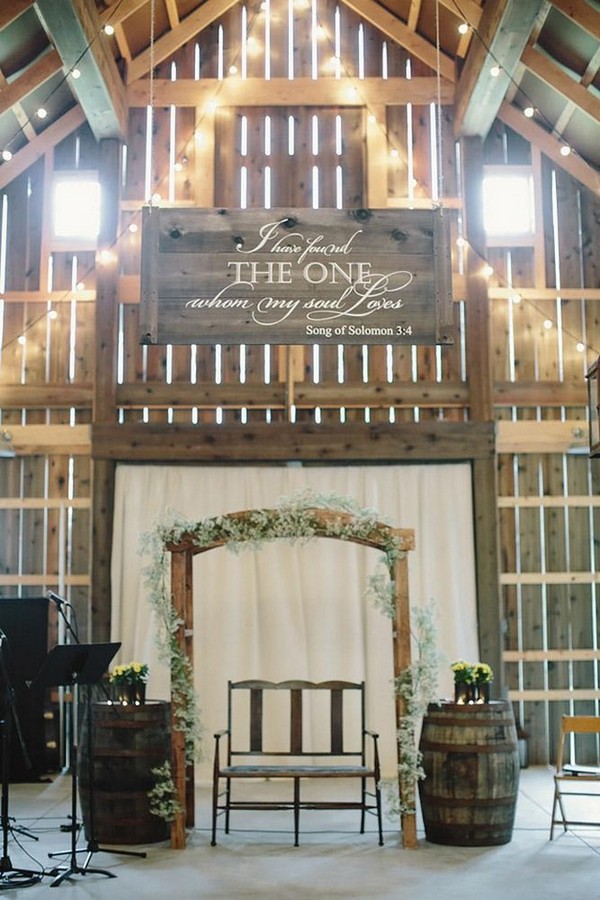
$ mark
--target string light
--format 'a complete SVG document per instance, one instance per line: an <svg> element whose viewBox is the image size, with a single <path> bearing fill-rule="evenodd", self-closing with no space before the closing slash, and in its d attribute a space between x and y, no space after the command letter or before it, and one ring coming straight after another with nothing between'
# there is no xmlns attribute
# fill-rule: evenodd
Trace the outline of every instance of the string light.
<svg viewBox="0 0 600 900"><path fill-rule="evenodd" d="M463 22L459 24L458 29L459 34L463 35L467 34L469 30L469 26L467 22Z"/></svg>
<svg viewBox="0 0 600 900"><path fill-rule="evenodd" d="M524 108L523 113L526 118L533 118L534 114L535 114L535 110L533 106L529 105Z"/></svg>
<svg viewBox="0 0 600 900"><path fill-rule="evenodd" d="M495 64L491 67L490 71L490 75L495 78L499 76L501 71L501 67L499 65Z"/></svg>
<svg viewBox="0 0 600 900"><path fill-rule="evenodd" d="M567 144L562 144L560 148L560 154L564 157L566 157L570 155L572 151L572 148Z"/></svg>
<svg viewBox="0 0 600 900"><path fill-rule="evenodd" d="M108 23L104 26L103 30L104 32L107 36L111 36L115 34L115 29L113 25L109 23Z"/></svg>

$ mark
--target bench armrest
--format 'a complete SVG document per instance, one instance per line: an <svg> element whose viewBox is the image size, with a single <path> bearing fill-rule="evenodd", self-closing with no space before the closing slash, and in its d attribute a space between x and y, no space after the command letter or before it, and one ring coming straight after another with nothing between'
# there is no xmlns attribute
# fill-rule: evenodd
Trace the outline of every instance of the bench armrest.
<svg viewBox="0 0 600 900"><path fill-rule="evenodd" d="M372 738L373 742L373 764L375 775L375 780L379 783L380 775L380 765L378 743L379 733L364 728L364 734Z"/></svg>

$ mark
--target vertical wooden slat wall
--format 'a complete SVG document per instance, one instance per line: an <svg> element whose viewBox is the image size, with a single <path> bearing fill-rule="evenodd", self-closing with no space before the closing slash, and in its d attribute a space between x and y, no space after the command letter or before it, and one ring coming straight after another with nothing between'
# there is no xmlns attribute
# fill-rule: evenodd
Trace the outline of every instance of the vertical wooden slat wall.
<svg viewBox="0 0 600 900"><path fill-rule="evenodd" d="M315 38L310 6L293 8L293 57L288 58L288 3L271 0L270 59L264 57L265 15L248 11L246 51L239 5L154 69L154 80L208 84L217 104L156 104L149 114L144 101L132 102L124 152L117 251L120 269L115 348L115 424L138 427L142 441L144 426L220 426L285 422L342 427L348 424L467 423L491 413L497 424L497 509L499 528L501 609L506 680L536 763L550 759L562 712L598 712L598 472L585 455L568 454L564 443L582 447L586 421L584 373L599 345L600 201L507 127L497 123L481 148L483 164L531 166L535 184L536 234L526 246L487 246L481 260L494 266L486 291L478 288L485 316L477 325L465 279L477 277L459 238L465 237L458 150L454 140L452 106L418 101L383 102L367 79L402 78L416 87L437 75L343 5L319 0L317 23L329 37ZM440 202L452 223L456 343L448 347L225 346L141 347L138 340L141 210L151 195L157 203L225 207L406 207ZM91 636L92 583L90 433L97 344L94 321L96 277L94 248L57 244L51 234L51 184L54 171L98 171L99 148L87 126L82 126L2 190L0 215L7 215L6 289L1 307L0 425L13 432L18 456L0 461L0 596L33 596L49 588L66 592L76 607L85 634ZM487 399L468 363L475 326L489 337L489 390ZM220 104L223 89L245 77L258 79L256 104ZM311 84L310 97L300 106L270 88L272 79L300 80ZM351 104L317 103L320 83L345 82L355 90ZM107 636L110 613L101 590L101 610L94 609L94 637ZM495 495L490 470L478 462L473 482L488 496ZM96 533L111 503L93 511ZM94 488L97 499L109 476Z"/></svg>

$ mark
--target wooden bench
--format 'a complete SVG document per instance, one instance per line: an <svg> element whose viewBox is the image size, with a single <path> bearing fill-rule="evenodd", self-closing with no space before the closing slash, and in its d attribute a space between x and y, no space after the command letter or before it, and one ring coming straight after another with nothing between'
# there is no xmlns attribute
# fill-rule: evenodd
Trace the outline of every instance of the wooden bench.
<svg viewBox="0 0 600 900"><path fill-rule="evenodd" d="M364 833L366 812L377 816L379 844L383 846L378 735L366 729L364 682L330 681L317 683L296 680L277 683L259 680L228 682L228 709L227 728L215 735L212 811L212 846L216 844L217 817L224 814L224 832L229 834L231 810L294 810L294 846L298 846L300 809L355 809L361 812L360 833ZM232 783L238 779L288 779L293 782L293 798L286 800L238 800L232 798ZM301 796L301 780L308 779L353 778L360 782L360 798L355 800L304 800ZM319 748L306 739L308 708L314 702L321 705L315 708L320 729L327 720L327 746ZM264 738L271 726L281 732L283 711L285 709L285 738L274 746ZM352 696L356 707L353 725L349 725ZM367 762L367 736L371 739L370 763ZM225 737L226 751L222 754L221 739Z"/></svg>

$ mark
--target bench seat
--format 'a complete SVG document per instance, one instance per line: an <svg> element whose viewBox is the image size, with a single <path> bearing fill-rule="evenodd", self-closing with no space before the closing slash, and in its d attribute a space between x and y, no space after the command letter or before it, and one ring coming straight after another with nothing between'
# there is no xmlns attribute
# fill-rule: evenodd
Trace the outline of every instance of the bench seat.
<svg viewBox="0 0 600 900"><path fill-rule="evenodd" d="M315 682L299 681L273 682L256 680L228 683L228 728L215 734L215 749L213 771L212 833L211 845L216 845L217 816L225 815L224 832L229 834L231 810L294 810L294 846L298 846L300 809L355 809L361 811L360 832L364 833L365 815L369 813L377 816L379 844L383 845L378 735L365 728L364 682L357 683L342 681ZM233 782L245 779L287 779L293 781L293 799L239 800L233 798ZM301 796L301 780L306 779L332 779L358 779L358 798L354 800L304 800ZM265 694L284 690L288 695L286 730L288 742L284 748L271 746L265 736ZM329 715L324 717L320 706L319 722L328 722L328 751L305 746L303 719L311 698L318 693L328 695ZM234 695L245 690L247 697L242 738L234 712ZM349 728L344 722L345 696L358 695L358 714ZM226 742L225 763L221 762L221 738ZM371 742L371 765L367 764L367 737ZM280 704L275 707L280 718L285 705ZM283 762L273 762L273 757L280 757Z"/></svg>

